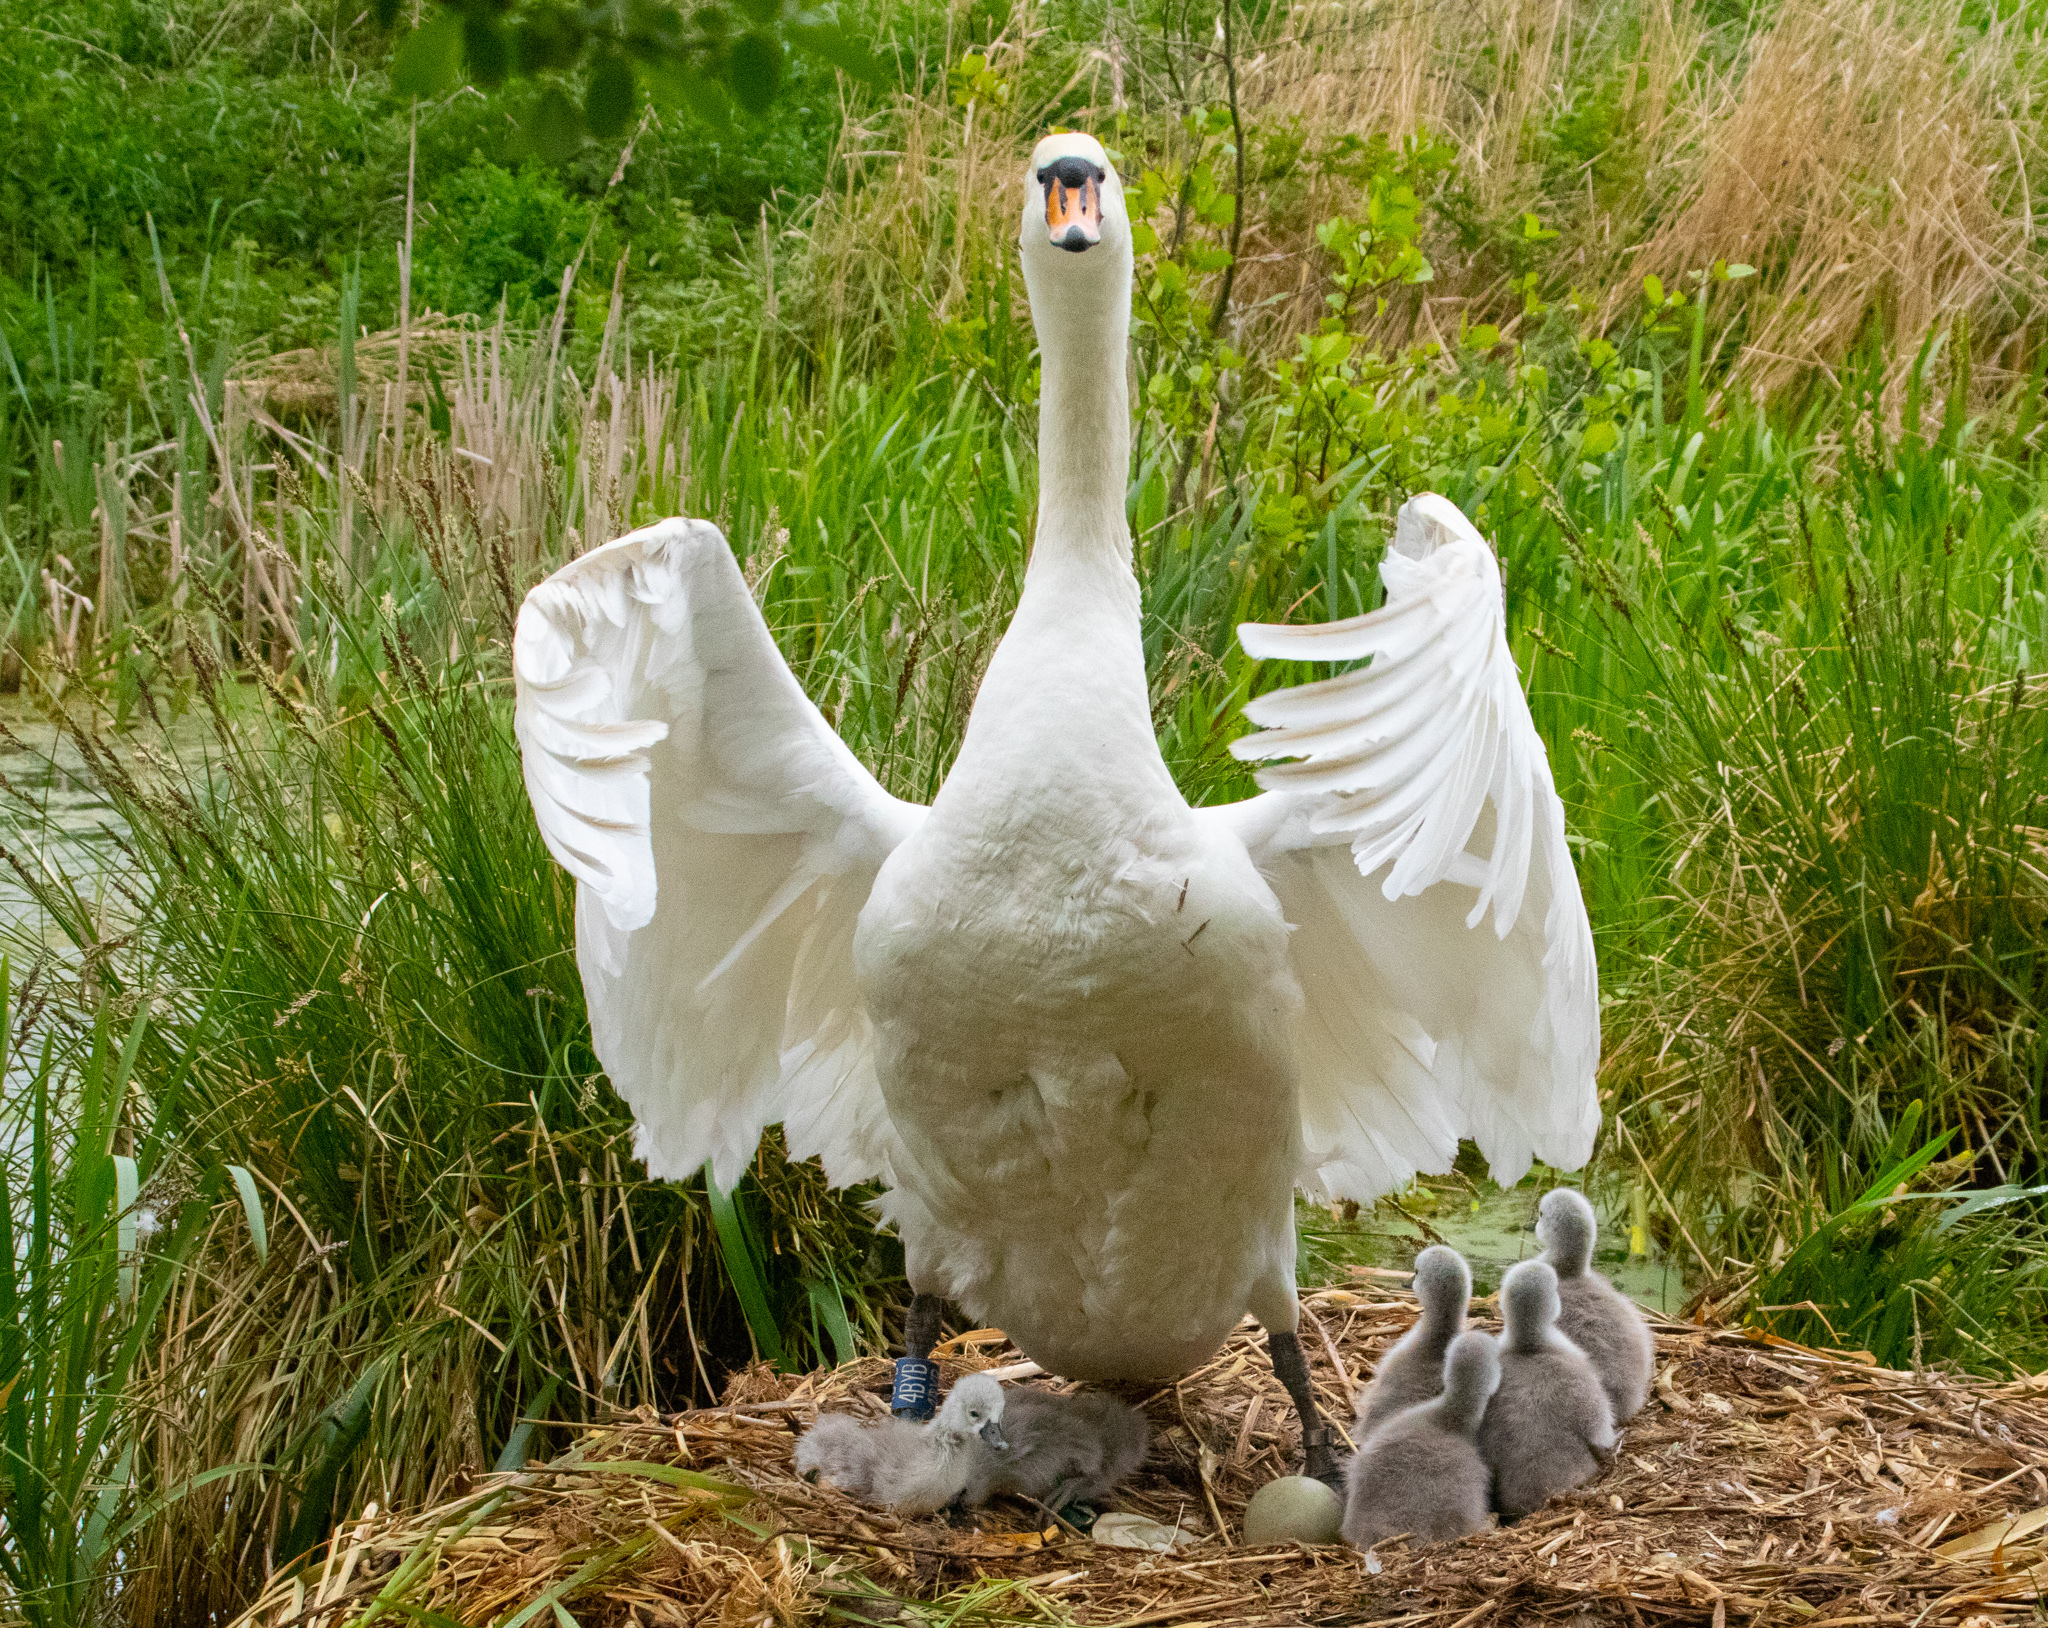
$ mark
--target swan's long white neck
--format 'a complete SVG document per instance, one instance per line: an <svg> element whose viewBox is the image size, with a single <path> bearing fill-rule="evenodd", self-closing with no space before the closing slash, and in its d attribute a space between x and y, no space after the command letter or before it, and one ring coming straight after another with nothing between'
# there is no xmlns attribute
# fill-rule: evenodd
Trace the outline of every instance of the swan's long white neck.
<svg viewBox="0 0 2048 1628"><path fill-rule="evenodd" d="M1046 244L1043 227L1027 215L1022 259L1041 354L1038 523L1018 607L982 681L959 759L934 804L935 816L950 817L986 791L1005 822L1032 822L1040 799L1046 804L1039 828L1049 833L1126 831L1133 818L1184 807L1161 758L1152 723L1126 501L1131 437L1126 367L1133 261L1127 232L1113 216L1101 242L1076 256ZM1049 840L1054 868L1092 864L1097 845Z"/></svg>
<svg viewBox="0 0 2048 1628"><path fill-rule="evenodd" d="M1103 257L1105 263L1071 267L1078 275L1060 276L1058 267L1040 269L1026 257L1025 276L1040 342L1041 382L1039 417L1039 514L1028 580L1049 568L1116 563L1128 567L1132 553L1125 503L1131 441L1126 364L1131 295L1129 249L1104 243L1085 258Z"/></svg>

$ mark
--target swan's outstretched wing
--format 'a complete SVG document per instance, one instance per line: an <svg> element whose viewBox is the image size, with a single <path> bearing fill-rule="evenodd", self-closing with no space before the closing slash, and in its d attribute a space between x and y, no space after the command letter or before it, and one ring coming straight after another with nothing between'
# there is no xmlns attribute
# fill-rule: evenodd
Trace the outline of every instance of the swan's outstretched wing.
<svg viewBox="0 0 2048 1628"><path fill-rule="evenodd" d="M1261 771L1262 797L1205 812L1243 837L1295 928L1289 951L1305 997L1298 1030L1308 1188L1369 1200L1423 1171L1447 1170L1461 1135L1473 1137L1503 1183L1518 1179L1534 1157L1571 1169L1587 1159L1600 1121L1594 1079L1599 1047L1597 975L1588 921L1566 843L1563 809L1508 646L1500 573L1489 547L1452 503L1431 494L1406 504L1382 570L1388 602L1375 613L1323 626L1243 625L1240 644L1254 658L1371 662L1360 670L1260 697L1246 711L1264 729L1235 743L1240 758L1293 760Z"/></svg>
<svg viewBox="0 0 2048 1628"><path fill-rule="evenodd" d="M598 1056L639 1119L638 1150L655 1176L688 1177L710 1159L721 1184L736 1182L766 1125L782 1121L794 1156L821 1155L835 1185L887 1175L893 1135L874 1075L869 1028L853 986L853 927L881 862L926 813L887 794L838 738L786 667L721 533L707 522L676 519L646 528L583 555L531 591L518 617L516 726L530 798L549 851L578 880L577 946Z"/></svg>

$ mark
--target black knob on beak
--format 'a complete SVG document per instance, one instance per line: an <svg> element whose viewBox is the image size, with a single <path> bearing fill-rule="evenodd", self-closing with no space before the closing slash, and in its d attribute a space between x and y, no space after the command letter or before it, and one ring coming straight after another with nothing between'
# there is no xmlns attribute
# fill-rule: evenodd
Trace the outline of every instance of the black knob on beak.
<svg viewBox="0 0 2048 1628"><path fill-rule="evenodd" d="M1041 185L1059 184L1071 189L1080 189L1092 181L1099 183L1103 178L1102 172L1085 159L1075 156L1068 156L1059 159L1041 169L1038 175Z"/></svg>

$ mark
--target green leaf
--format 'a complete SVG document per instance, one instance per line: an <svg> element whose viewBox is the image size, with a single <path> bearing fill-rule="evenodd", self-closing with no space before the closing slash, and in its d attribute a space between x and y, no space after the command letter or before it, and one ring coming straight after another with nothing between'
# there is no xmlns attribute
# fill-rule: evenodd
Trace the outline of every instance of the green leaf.
<svg viewBox="0 0 2048 1628"><path fill-rule="evenodd" d="M705 1173L705 1185L724 1266L761 1355L778 1364L784 1357L779 1328L774 1317L741 1219L730 1193L718 1185L707 1162Z"/></svg>
<svg viewBox="0 0 2048 1628"><path fill-rule="evenodd" d="M2048 1196L2048 1186L2024 1188L2009 1184L1970 1192L1963 1202L1944 1212L1936 1222L1934 1230L1938 1233L1947 1232L1960 1222L1981 1211L2029 1198ZM1954 1194L1928 1195L1946 1198Z"/></svg>
<svg viewBox="0 0 2048 1628"><path fill-rule="evenodd" d="M1490 323L1482 323L1467 329L1463 336L1463 341L1468 348L1481 351L1489 351L1499 344L1501 336L1498 326Z"/></svg>
<svg viewBox="0 0 2048 1628"><path fill-rule="evenodd" d="M875 88L886 88L892 76L886 64L871 52L859 38L836 21L826 22L791 22L783 30L791 43L857 81Z"/></svg>
<svg viewBox="0 0 2048 1628"><path fill-rule="evenodd" d="M732 47L728 63L728 79L736 99L744 110L755 116L765 112L772 103L780 86L783 70L783 51L773 38L760 33L751 33L741 37Z"/></svg>
<svg viewBox="0 0 2048 1628"><path fill-rule="evenodd" d="M370 1361L342 1402L319 1421L312 1441L320 1453L305 1476L299 1508L281 1555L302 1556L330 1533L334 1522L334 1502L343 1470L371 1429L374 1397L392 1362L391 1352Z"/></svg>
<svg viewBox="0 0 2048 1628"><path fill-rule="evenodd" d="M540 97L526 123L526 133L537 155L545 162L559 164L571 159L580 148L584 135L581 115L563 91L557 87L549 87Z"/></svg>
<svg viewBox="0 0 2048 1628"><path fill-rule="evenodd" d="M389 1609L401 1613L417 1622L427 1624L429 1628L465 1628L464 1624L451 1617L411 1602L400 1599L389 1602Z"/></svg>
<svg viewBox="0 0 2048 1628"><path fill-rule="evenodd" d="M723 133L732 128L734 112L730 96L723 84L701 72L693 65L667 58L654 58L642 62L639 67L646 80L649 98L662 107L678 107L716 132Z"/></svg>
<svg viewBox="0 0 2048 1628"><path fill-rule="evenodd" d="M1642 286L1645 297L1652 307L1661 308L1665 302L1665 291L1660 279L1655 274L1646 274L1643 279Z"/></svg>
<svg viewBox="0 0 2048 1628"><path fill-rule="evenodd" d="M123 1450L111 1474L106 1479L81 1538L80 1553L88 1568L96 1564L104 1550L108 1531L132 1480L135 1449L132 1440Z"/></svg>
<svg viewBox="0 0 2048 1628"><path fill-rule="evenodd" d="M832 1340L837 1365L853 1362L859 1353L854 1333L846 1313L842 1294L836 1283L812 1279L806 1282L807 1293L814 1310Z"/></svg>
<svg viewBox="0 0 2048 1628"><path fill-rule="evenodd" d="M534 12L524 19L513 38L519 72L528 74L570 69L582 49L583 35L574 18L558 8L546 8Z"/></svg>
<svg viewBox="0 0 2048 1628"><path fill-rule="evenodd" d="M624 57L613 51L599 57L593 68L586 95L585 118L590 133L599 139L612 140L624 134L632 120L636 98L633 70Z"/></svg>
<svg viewBox="0 0 2048 1628"><path fill-rule="evenodd" d="M239 1195L259 1265L267 1263L267 1228L264 1210L254 1177L249 1170L238 1164L228 1164L226 1169Z"/></svg>
<svg viewBox="0 0 2048 1628"><path fill-rule="evenodd" d="M1588 458L1598 458L1611 451L1618 443L1619 433L1612 421L1603 421L1588 426L1582 440L1582 453Z"/></svg>
<svg viewBox="0 0 2048 1628"><path fill-rule="evenodd" d="M120 1262L119 1277L119 1296L123 1301L133 1299L136 1283L134 1259L137 1245L137 1218L135 1209L139 1186L136 1162L132 1157L115 1154L112 1158L116 1182L117 1245Z"/></svg>
<svg viewBox="0 0 2048 1628"><path fill-rule="evenodd" d="M1141 220L1133 220L1130 226L1133 249L1135 253L1148 254L1157 252L1159 243L1156 231L1148 222Z"/></svg>
<svg viewBox="0 0 2048 1628"><path fill-rule="evenodd" d="M532 1441L532 1430L555 1399L555 1391L561 1384L560 1374L550 1374L540 1393L524 1411L506 1441L506 1445L491 1468L498 1474L526 1468L526 1444Z"/></svg>
<svg viewBox="0 0 2048 1628"><path fill-rule="evenodd" d="M530 1440L535 1426L551 1405L559 1386L559 1376L550 1375L511 1433L494 1466L494 1473L506 1473L525 1468Z"/></svg>
<svg viewBox="0 0 2048 1628"><path fill-rule="evenodd" d="M505 34L493 17L471 13L463 21L463 45L473 78L481 87L494 88L503 83L510 66L510 50Z"/></svg>
<svg viewBox="0 0 2048 1628"><path fill-rule="evenodd" d="M728 132L735 127L735 110L731 96L725 85L715 79L694 77L685 92L684 104L693 115L705 123L715 132Z"/></svg>
<svg viewBox="0 0 2048 1628"><path fill-rule="evenodd" d="M452 10L440 9L400 44L394 58L391 81L393 91L400 95L431 99L450 93L460 84L465 27L462 16Z"/></svg>
<svg viewBox="0 0 2048 1628"><path fill-rule="evenodd" d="M1738 280L1755 275L1755 268L1743 263L1733 263L1726 266L1726 277L1730 280Z"/></svg>
<svg viewBox="0 0 2048 1628"><path fill-rule="evenodd" d="M579 1474L596 1472L615 1473L657 1480L681 1489L707 1492L719 1497L745 1503L756 1495L749 1488L676 1466L648 1461L618 1460L603 1460L555 1466L562 1472Z"/></svg>

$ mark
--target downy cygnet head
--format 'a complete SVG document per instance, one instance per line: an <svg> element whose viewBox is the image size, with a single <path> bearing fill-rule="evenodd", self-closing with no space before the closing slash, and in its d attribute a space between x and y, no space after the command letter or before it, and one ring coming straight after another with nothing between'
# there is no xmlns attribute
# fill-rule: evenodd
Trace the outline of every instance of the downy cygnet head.
<svg viewBox="0 0 2048 1628"><path fill-rule="evenodd" d="M1558 1188L1545 1195L1540 1203L1535 1230L1538 1241L1545 1247L1545 1257L1562 1279L1583 1274L1589 1268L1597 1227L1595 1211L1582 1194L1569 1188Z"/></svg>
<svg viewBox="0 0 2048 1628"><path fill-rule="evenodd" d="M1454 1248L1434 1244L1416 1256L1413 1285L1425 1315L1442 1324L1454 1327L1463 1323L1471 1292L1471 1276L1469 1266Z"/></svg>
<svg viewBox="0 0 2048 1628"><path fill-rule="evenodd" d="M1460 1428L1475 1430L1487 1402L1499 1387L1501 1378L1498 1350L1493 1339L1473 1330L1461 1335L1448 1347L1445 1364L1445 1411Z"/></svg>
<svg viewBox="0 0 2048 1628"><path fill-rule="evenodd" d="M1561 1304L1557 1274L1547 1261L1539 1259L1520 1262L1504 1275L1499 1293L1504 1325L1503 1348L1524 1353L1542 1350L1552 1342Z"/></svg>
<svg viewBox="0 0 2048 1628"><path fill-rule="evenodd" d="M945 1398L934 1420L936 1430L963 1439L977 1435L989 1447L998 1451L1007 1450L1008 1444L1000 1428L1004 1407L1004 1392L999 1382L983 1374L968 1374L957 1381Z"/></svg>

